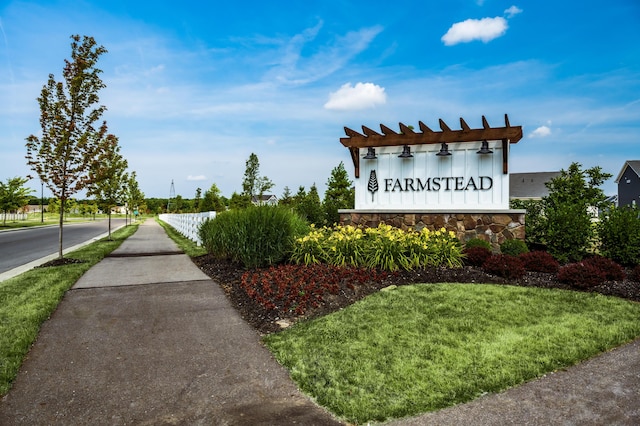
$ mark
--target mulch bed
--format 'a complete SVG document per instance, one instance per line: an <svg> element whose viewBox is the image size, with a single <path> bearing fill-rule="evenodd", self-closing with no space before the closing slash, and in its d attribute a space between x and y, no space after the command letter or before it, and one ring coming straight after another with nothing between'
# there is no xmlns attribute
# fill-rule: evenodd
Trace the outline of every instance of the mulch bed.
<svg viewBox="0 0 640 426"><path fill-rule="evenodd" d="M59 266L63 266L73 264L77 264L86 263L86 261L78 259L63 257L65 258L58 258L54 259L36 267L37 268L55 267Z"/></svg>
<svg viewBox="0 0 640 426"><path fill-rule="evenodd" d="M204 272L220 285L234 306L245 320L259 332L265 334L282 330L282 320L290 324L303 319L322 316L346 307L370 294L392 285L398 286L419 283L440 283L444 282L461 283L488 283L517 285L521 286L575 290L571 287L558 281L555 274L528 272L519 280L508 280L488 274L478 267L467 266L460 268L432 268L392 273L382 280L372 280L362 285L343 283L338 294L326 297L323 304L308 311L302 316L291 313L284 315L265 309L249 297L240 287L241 277L248 270L227 260L217 259L210 255L205 255L193 259L194 263ZM588 290L606 295L610 295L640 302L640 283L626 279L622 281L611 281Z"/></svg>

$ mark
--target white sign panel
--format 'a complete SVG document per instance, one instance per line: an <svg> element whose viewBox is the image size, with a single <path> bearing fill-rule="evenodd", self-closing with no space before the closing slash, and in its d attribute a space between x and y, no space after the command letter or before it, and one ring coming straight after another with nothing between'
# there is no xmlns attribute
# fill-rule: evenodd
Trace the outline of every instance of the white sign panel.
<svg viewBox="0 0 640 426"><path fill-rule="evenodd" d="M359 210L377 210L428 211L432 210L465 211L504 210L509 209L509 175L503 173L503 153L501 141L489 141L489 147L493 154L478 154L481 143L451 143L447 145L452 155L446 156L437 156L441 146L437 144L411 145L412 158L398 158L402 152L403 146L375 147L377 159L363 159L367 152L366 148L360 148L360 178L356 180L356 193L355 208Z"/></svg>

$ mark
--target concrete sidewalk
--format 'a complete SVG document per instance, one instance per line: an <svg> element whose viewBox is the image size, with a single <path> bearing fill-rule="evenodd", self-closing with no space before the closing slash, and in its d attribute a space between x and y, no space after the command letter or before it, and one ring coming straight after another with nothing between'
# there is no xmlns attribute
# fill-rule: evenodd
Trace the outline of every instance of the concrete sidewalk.
<svg viewBox="0 0 640 426"><path fill-rule="evenodd" d="M155 221L148 220L110 256L91 268L65 296L55 313L44 324L10 392L0 402L0 425L124 425L193 424L216 425L336 425L340 423L298 391L286 372L262 345L258 334L239 316L217 284L197 268L178 248Z"/></svg>

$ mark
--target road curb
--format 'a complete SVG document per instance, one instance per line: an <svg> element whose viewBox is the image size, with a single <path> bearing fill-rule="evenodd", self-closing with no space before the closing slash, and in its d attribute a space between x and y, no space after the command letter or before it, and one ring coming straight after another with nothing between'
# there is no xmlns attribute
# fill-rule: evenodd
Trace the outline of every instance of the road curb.
<svg viewBox="0 0 640 426"><path fill-rule="evenodd" d="M8 279L12 278L57 258L58 256L58 251L42 258L33 261L0 274L0 283ZM91 239L63 250L63 255L67 254L106 237L110 234L106 232ZM112 233L128 225L121 225L112 229L111 232Z"/></svg>

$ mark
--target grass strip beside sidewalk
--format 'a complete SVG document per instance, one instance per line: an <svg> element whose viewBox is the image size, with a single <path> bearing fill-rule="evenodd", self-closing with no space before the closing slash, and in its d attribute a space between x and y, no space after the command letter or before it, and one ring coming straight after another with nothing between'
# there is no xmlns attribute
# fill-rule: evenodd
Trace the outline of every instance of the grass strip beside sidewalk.
<svg viewBox="0 0 640 426"><path fill-rule="evenodd" d="M55 310L67 290L90 268L118 247L127 238L137 230L137 224L119 229L111 234L112 240L105 238L70 253L64 257L80 260L84 263L76 263L53 267L36 268L0 283L0 396L8 392L29 349L37 337L41 325Z"/></svg>
<svg viewBox="0 0 640 426"><path fill-rule="evenodd" d="M357 424L412 416L469 401L485 393L498 392L559 369L573 365L640 336L640 304L593 293L482 284L421 284L378 292L343 310L315 320L300 323L282 332L265 336L264 341L301 389L319 403L346 421Z"/></svg>

